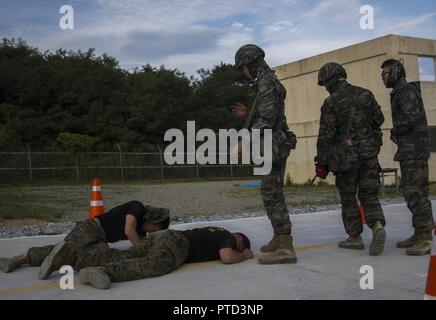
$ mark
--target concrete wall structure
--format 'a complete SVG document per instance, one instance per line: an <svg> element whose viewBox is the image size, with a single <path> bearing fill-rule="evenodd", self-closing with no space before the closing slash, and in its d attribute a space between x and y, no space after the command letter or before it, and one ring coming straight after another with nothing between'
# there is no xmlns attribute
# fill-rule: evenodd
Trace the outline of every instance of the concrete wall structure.
<svg viewBox="0 0 436 320"><path fill-rule="evenodd" d="M286 174L296 183L303 183L314 176L314 158L316 154L316 143L319 127L320 107L328 94L324 87L317 86L317 74L321 66L328 62L337 62L344 66L348 75L348 81L352 84L366 88L372 91L382 108L385 118L385 122L383 126L384 142L379 158L382 168L399 168L399 163L392 161L397 147L390 140L389 131L392 127L392 123L389 90L383 85L380 66L385 60L390 58L401 59L405 66L408 81L419 81L419 74L418 57L431 57L435 63L436 55L436 40L423 39L393 35L389 35L336 50L280 66L274 68L278 77L287 90L286 107L286 116L290 127L298 137L297 147L288 159ZM436 126L436 81L421 81L421 89L426 110L429 126ZM430 170L430 181L436 181L436 155L434 151L429 162ZM333 177L329 174L328 182L333 183Z"/></svg>

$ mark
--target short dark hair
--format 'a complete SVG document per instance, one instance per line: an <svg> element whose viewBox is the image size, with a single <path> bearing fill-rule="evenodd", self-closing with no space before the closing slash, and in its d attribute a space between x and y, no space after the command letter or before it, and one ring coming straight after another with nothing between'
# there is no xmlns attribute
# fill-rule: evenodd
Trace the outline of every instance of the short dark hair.
<svg viewBox="0 0 436 320"><path fill-rule="evenodd" d="M399 61L394 59L393 59L390 59L386 60L382 63L381 68L388 67Z"/></svg>
<svg viewBox="0 0 436 320"><path fill-rule="evenodd" d="M251 244L249 239L245 234L238 232L236 234L240 235L243 240L244 248L245 249L249 249L251 248Z"/></svg>
<svg viewBox="0 0 436 320"><path fill-rule="evenodd" d="M169 217L164 220L160 222L156 223L159 227L161 231L162 230L168 229L170 222L170 217Z"/></svg>

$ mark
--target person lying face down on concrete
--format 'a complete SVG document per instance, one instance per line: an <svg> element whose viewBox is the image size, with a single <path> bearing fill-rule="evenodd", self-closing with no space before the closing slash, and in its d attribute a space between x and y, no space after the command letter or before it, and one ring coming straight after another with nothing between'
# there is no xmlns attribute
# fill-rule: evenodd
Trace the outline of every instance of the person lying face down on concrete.
<svg viewBox="0 0 436 320"><path fill-rule="evenodd" d="M252 258L253 254L250 248L250 241L247 236L241 233L232 233L225 229L214 227L206 227L183 231L167 229L149 234L137 245L127 250L112 249L105 262L95 268L95 265L80 269L79 275L81 283L88 284L101 289L106 289L110 287L112 282L128 281L163 275L175 270L185 263L208 261L220 259L225 264L238 263ZM52 263L43 265L40 272L48 274L66 264L74 263L73 259L74 253L67 243L59 243L46 260ZM76 256L80 261L80 252L76 252Z"/></svg>
<svg viewBox="0 0 436 320"><path fill-rule="evenodd" d="M108 244L122 240L130 240L133 246L139 244L144 236L149 233L168 228L170 222L169 209L153 207L148 205L144 206L140 201L131 201L115 207L103 214L95 218L79 221L68 235L64 239L75 251L80 252L83 261L79 261L77 265L93 266L93 262L99 265L100 261L108 261L101 253L110 251ZM11 258L0 258L0 270L6 272L10 272L23 265L37 266L41 266L50 253L55 248L55 244L46 246L30 248L26 254L21 255ZM48 274L40 274L41 279L46 279Z"/></svg>

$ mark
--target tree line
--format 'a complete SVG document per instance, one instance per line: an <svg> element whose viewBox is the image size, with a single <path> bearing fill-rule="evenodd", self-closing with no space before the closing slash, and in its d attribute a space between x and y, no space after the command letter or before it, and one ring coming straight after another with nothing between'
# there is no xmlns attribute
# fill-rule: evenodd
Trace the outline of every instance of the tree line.
<svg viewBox="0 0 436 320"><path fill-rule="evenodd" d="M119 143L133 145L150 146L163 143L164 132L172 127L185 131L187 120L195 120L197 129L241 128L244 121L231 115L229 106L238 101L250 106L253 99L253 88L236 84L241 75L233 65L221 63L209 70L199 69L196 77L190 77L176 69L169 69L164 66L155 67L148 64L133 70L123 70L116 59L106 54L96 55L94 49L71 51L60 49L54 52L47 51L41 52L24 41L4 38L0 44L0 150L12 150L14 146L26 144L54 146L70 151L84 151L104 148Z"/></svg>

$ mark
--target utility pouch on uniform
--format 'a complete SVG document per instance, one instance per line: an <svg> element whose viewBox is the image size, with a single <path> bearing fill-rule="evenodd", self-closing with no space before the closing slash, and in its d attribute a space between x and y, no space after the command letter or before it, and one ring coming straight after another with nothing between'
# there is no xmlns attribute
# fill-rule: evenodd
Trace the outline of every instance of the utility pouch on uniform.
<svg viewBox="0 0 436 320"><path fill-rule="evenodd" d="M358 157L358 153L357 148L352 139L345 139L334 145L330 151L328 161L328 166L329 170L335 173L339 173L343 172L356 170L359 168Z"/></svg>
<svg viewBox="0 0 436 320"><path fill-rule="evenodd" d="M272 162L285 158L289 156L291 150L295 149L297 141L296 136L292 131L286 130L287 131L281 130L273 131L272 134L273 143L272 150Z"/></svg>
<svg viewBox="0 0 436 320"><path fill-rule="evenodd" d="M297 142L297 138L295 134L291 131L287 130L288 131L284 131L286 138L287 144L289 145L290 149L290 150L294 150L296 147Z"/></svg>

